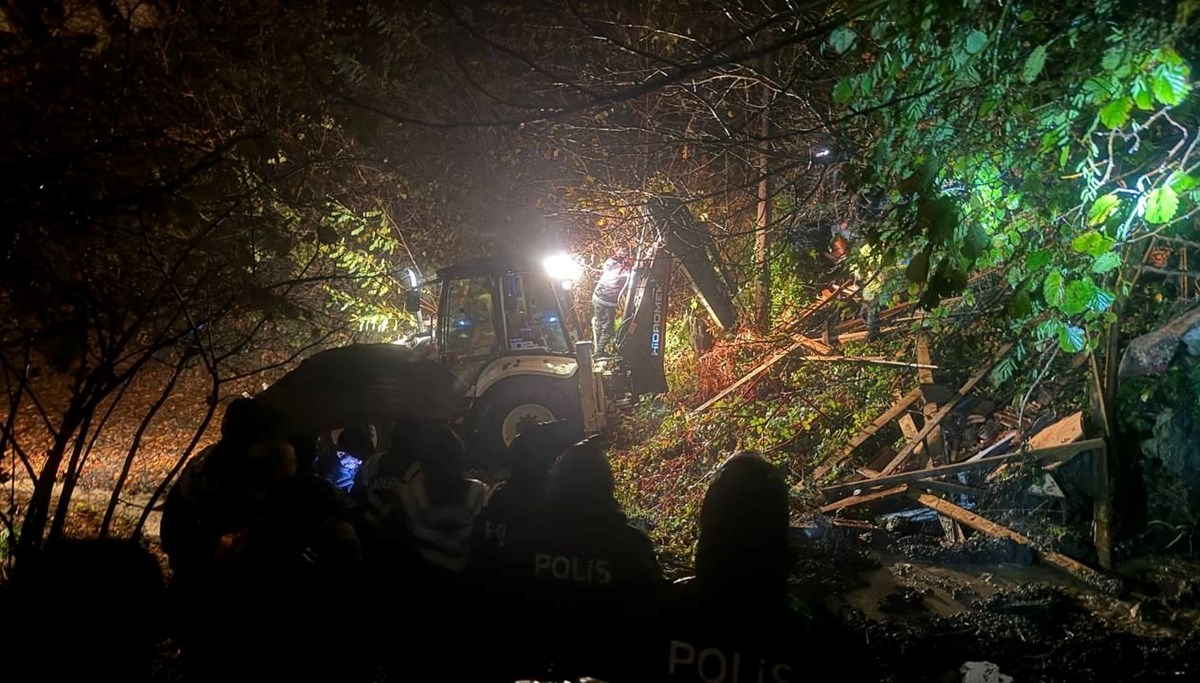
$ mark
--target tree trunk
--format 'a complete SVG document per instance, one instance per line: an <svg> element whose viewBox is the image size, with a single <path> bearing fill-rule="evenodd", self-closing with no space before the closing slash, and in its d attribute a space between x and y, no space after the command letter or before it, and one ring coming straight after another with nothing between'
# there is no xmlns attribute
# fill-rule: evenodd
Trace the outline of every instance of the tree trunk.
<svg viewBox="0 0 1200 683"><path fill-rule="evenodd" d="M165 478L161 481L144 508L132 533L132 540L140 539L146 523L158 500L162 498L170 487L172 482L185 465L205 433L215 414L219 392L220 382L214 377L206 413L197 427L191 440Z"/></svg>
<svg viewBox="0 0 1200 683"><path fill-rule="evenodd" d="M772 214L772 197L768 153L770 146L771 126L770 109L772 90L769 84L762 83L759 133L761 137L757 162L759 179L757 197L757 211L755 241L755 326L760 333L768 332L770 325L771 295L771 283L769 257L770 245L770 233ZM774 56L769 54L764 57L764 74L769 77L774 71Z"/></svg>
<svg viewBox="0 0 1200 683"><path fill-rule="evenodd" d="M172 374L155 402L140 423L131 443L121 470L113 488L99 531L99 538L107 538L120 496L140 447L143 437L151 422L170 396L190 358L190 354L184 352L174 368Z"/></svg>
<svg viewBox="0 0 1200 683"><path fill-rule="evenodd" d="M93 412L89 411L85 416L75 436L71 455L63 483L63 488L60 494L54 517L51 523L48 538L52 540L60 537L64 529L71 499L80 473L80 461L90 428Z"/></svg>
<svg viewBox="0 0 1200 683"><path fill-rule="evenodd" d="M17 548L18 557L23 557L40 546L44 540L51 501L57 474L72 436L80 425L86 415L86 401L83 394L77 394L73 399L65 414L53 444L47 453L45 462L34 484L34 490L23 522Z"/></svg>

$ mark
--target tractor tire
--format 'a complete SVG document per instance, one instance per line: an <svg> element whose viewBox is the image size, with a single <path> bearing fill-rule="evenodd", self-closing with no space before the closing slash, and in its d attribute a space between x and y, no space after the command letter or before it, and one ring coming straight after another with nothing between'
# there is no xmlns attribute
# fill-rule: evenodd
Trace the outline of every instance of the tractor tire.
<svg viewBox="0 0 1200 683"><path fill-rule="evenodd" d="M470 447L470 458L481 464L500 464L508 445L520 430L527 426L546 421L564 420L582 436L582 415L577 390L573 382L532 376L519 376L503 380L487 391L472 411Z"/></svg>

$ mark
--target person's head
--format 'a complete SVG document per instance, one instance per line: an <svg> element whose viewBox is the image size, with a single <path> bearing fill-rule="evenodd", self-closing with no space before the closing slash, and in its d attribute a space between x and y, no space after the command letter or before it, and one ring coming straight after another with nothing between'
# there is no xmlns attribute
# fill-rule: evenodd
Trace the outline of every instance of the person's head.
<svg viewBox="0 0 1200 683"><path fill-rule="evenodd" d="M455 496L462 490L466 468L465 448L462 441L450 427L445 425L428 425L422 431L422 445L420 451L421 464L430 498L437 502Z"/></svg>
<svg viewBox="0 0 1200 683"><path fill-rule="evenodd" d="M507 449L505 459L511 473L510 480L517 481L534 481L544 479L562 452L578 439L578 429L573 428L565 421L541 422L527 427L520 432Z"/></svg>
<svg viewBox="0 0 1200 683"><path fill-rule="evenodd" d="M249 398L238 398L231 402L226 408L221 425L221 435L223 440L235 445L246 446L271 440L280 436L284 430L282 417L277 410L259 401Z"/></svg>
<svg viewBox="0 0 1200 683"><path fill-rule="evenodd" d="M622 246L615 249L613 253L613 259L624 265L631 265L633 260L630 252L627 248Z"/></svg>
<svg viewBox="0 0 1200 683"><path fill-rule="evenodd" d="M337 441L338 450L360 458L365 458L374 452L377 444L376 439L376 434L374 426L366 423L357 423L346 427L339 435Z"/></svg>
<svg viewBox="0 0 1200 683"><path fill-rule="evenodd" d="M548 490L551 506L559 508L568 508L581 511L600 512L620 510L614 498L615 484L612 470L605 454L593 437L578 443L565 450L551 469Z"/></svg>
<svg viewBox="0 0 1200 683"><path fill-rule="evenodd" d="M29 662L55 662L55 680L106 680L139 681L150 680L163 586L163 573L155 556L135 542L122 540L60 539L30 554L18 563L9 586L11 603L0 605L5 622L21 625L13 629L5 643L10 652L29 658ZM62 628L63 623L82 624L103 615L103 628ZM50 632L58 633L53 639L45 636ZM63 652L71 652L71 657L62 658Z"/></svg>
<svg viewBox="0 0 1200 683"><path fill-rule="evenodd" d="M744 451L733 456L725 462L705 495L700 517L700 536L696 556L697 579L701 585L717 590L775 592L784 590L793 560L788 545L789 523L788 487L780 471L756 452Z"/></svg>
<svg viewBox="0 0 1200 683"><path fill-rule="evenodd" d="M296 476L301 469L296 452L292 445L286 441L280 439L256 444L247 449L245 473L248 479L263 483L271 482Z"/></svg>

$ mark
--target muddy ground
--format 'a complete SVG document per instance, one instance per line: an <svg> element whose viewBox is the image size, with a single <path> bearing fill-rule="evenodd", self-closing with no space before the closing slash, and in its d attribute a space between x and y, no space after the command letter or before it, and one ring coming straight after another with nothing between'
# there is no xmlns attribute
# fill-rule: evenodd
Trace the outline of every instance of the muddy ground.
<svg viewBox="0 0 1200 683"><path fill-rule="evenodd" d="M949 549L941 544L941 529L936 521L923 528L906 527L903 532L830 526L798 535L796 546L800 558L795 586L796 596L829 609L866 637L872 658L891 681L959 681L965 662L990 662L1013 681L1129 681L1200 680L1200 641L1196 637L1200 614L1200 564L1176 558L1142 558L1118 566L1119 579L1100 588L1088 586L1054 568L1037 564L1034 552L1011 542L977 537ZM858 652L820 655L847 658L848 666Z"/></svg>

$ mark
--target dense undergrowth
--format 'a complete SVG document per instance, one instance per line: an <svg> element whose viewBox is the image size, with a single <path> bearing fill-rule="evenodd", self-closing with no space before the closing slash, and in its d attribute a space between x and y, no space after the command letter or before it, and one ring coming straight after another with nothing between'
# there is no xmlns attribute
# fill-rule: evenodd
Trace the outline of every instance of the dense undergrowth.
<svg viewBox="0 0 1200 683"><path fill-rule="evenodd" d="M792 488L793 508L796 512L816 508L817 490L810 473L917 382L915 369L856 362L811 362L794 357L784 360L747 387L700 413L693 413L697 405L743 375L781 344L747 339L723 340L703 356L677 350L668 360L671 393L643 402L616 430L612 457L622 501L633 518L646 526L666 558L686 564L694 549L700 505L708 483L725 458L740 450L755 449L786 471ZM1002 338L983 316L966 314L940 320L933 353L940 363L935 376L951 386L973 373L996 351L988 340ZM901 329L872 341L843 344L834 352L846 356L914 360L916 336ZM895 427L883 430L860 451L864 457L903 437ZM669 349L686 349L686 344L672 344Z"/></svg>

